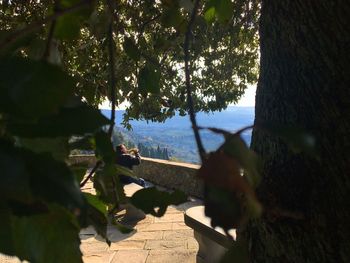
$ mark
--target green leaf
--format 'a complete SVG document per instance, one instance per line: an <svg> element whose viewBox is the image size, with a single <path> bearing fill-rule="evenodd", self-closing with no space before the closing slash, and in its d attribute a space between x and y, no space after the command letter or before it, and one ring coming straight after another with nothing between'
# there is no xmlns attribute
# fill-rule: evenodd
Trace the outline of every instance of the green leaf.
<svg viewBox="0 0 350 263"><path fill-rule="evenodd" d="M214 21L216 13L215 8L216 7L211 7L205 11L204 16L205 20L209 23L212 23Z"/></svg>
<svg viewBox="0 0 350 263"><path fill-rule="evenodd" d="M216 16L219 21L219 22L224 23L228 22L231 18L233 14L233 4L231 0L209 0L206 6L206 10L204 14L204 17L207 22L210 23L214 21L214 20Z"/></svg>
<svg viewBox="0 0 350 263"><path fill-rule="evenodd" d="M123 175L132 177L136 177L135 176L132 170L131 170L126 167L116 164L115 166L116 168L116 172L119 176L120 174Z"/></svg>
<svg viewBox="0 0 350 263"><path fill-rule="evenodd" d="M57 206L51 206L49 213L48 213L26 217L27 216L21 217L11 216L11 222L10 226L11 236L0 236L1 239L6 238L9 242L12 238L14 254L22 260L27 260L31 262L71 262L73 263L82 262L81 253L79 247L80 243L79 236L79 227L73 215L64 208Z"/></svg>
<svg viewBox="0 0 350 263"><path fill-rule="evenodd" d="M174 6L170 8L166 8L163 13L161 17L161 22L164 27L177 27L183 20L179 7L175 5Z"/></svg>
<svg viewBox="0 0 350 263"><path fill-rule="evenodd" d="M110 165L105 165L102 169L97 171L94 177L94 188L95 188L99 198L104 202L110 204L118 205L118 204L126 199L124 191L119 179L116 174L116 167L112 164L108 164Z"/></svg>
<svg viewBox="0 0 350 263"><path fill-rule="evenodd" d="M141 69L139 74L138 81L138 85L140 93L146 97L147 93L158 94L160 93L160 71L152 65L148 63Z"/></svg>
<svg viewBox="0 0 350 263"><path fill-rule="evenodd" d="M70 166L71 171L73 172L74 176L75 177L78 184L80 184L80 183L83 179L85 175L87 170L87 166L81 166L81 164L76 165Z"/></svg>
<svg viewBox="0 0 350 263"><path fill-rule="evenodd" d="M98 110L85 105L72 108L61 108L59 112L56 114L40 118L39 120L34 120L30 122L16 119L9 121L8 128L12 134L22 137L28 138L33 137L55 137L60 136L83 135L87 133L92 133L111 122Z"/></svg>
<svg viewBox="0 0 350 263"><path fill-rule="evenodd" d="M96 147L96 154L98 157L102 157L103 161L108 164L114 164L114 163L116 159L116 154L113 147L111 140L107 133L101 131L101 132L96 133L95 137Z"/></svg>
<svg viewBox="0 0 350 263"><path fill-rule="evenodd" d="M134 42L131 38L126 38L123 45L124 50L129 57L135 61L139 61L141 56L140 52Z"/></svg>
<svg viewBox="0 0 350 263"><path fill-rule="evenodd" d="M39 138L31 139L19 138L18 141L21 146L30 150L36 153L49 153L51 154L53 158L59 161L65 161L67 158L69 154L68 142L68 138L64 137L58 137L54 138Z"/></svg>
<svg viewBox="0 0 350 263"><path fill-rule="evenodd" d="M26 163L22 155L10 144L4 141L0 141L0 165L1 169L0 178L1 183L0 186L0 194L1 200L12 199L22 201L30 201L32 198L32 193L31 188L29 184L30 180L30 172L27 168Z"/></svg>
<svg viewBox="0 0 350 263"><path fill-rule="evenodd" d="M70 40L74 39L78 37L80 33L80 29L82 26L84 21L88 19L93 9L91 8L94 1L89 1L90 3L86 2L89 4L83 6L77 10L73 12L67 13L63 15L58 17L55 25L54 36L59 39ZM81 2L80 0L60 0L60 6L64 9L68 9Z"/></svg>
<svg viewBox="0 0 350 263"><path fill-rule="evenodd" d="M93 206L96 209L105 216L107 216L107 208L105 204L101 201L100 201L96 195L93 195L89 193L83 193L89 205Z"/></svg>
<svg viewBox="0 0 350 263"><path fill-rule="evenodd" d="M178 205L182 203L188 201L186 196L182 191L176 190L171 193L159 191L154 187L142 189L136 192L130 199L132 204L136 207L142 210L146 213L151 214L155 216L160 217L164 215L168 206L171 205Z"/></svg>
<svg viewBox="0 0 350 263"><path fill-rule="evenodd" d="M34 200L40 200L46 203L56 203L72 209L76 209L80 211L85 209L85 203L81 193L80 189L71 172L64 162L55 161L49 154L37 154L23 148L19 148L2 141L0 144L0 159L2 170L0 177L1 182L0 187L0 195L2 199L8 199L28 203Z"/></svg>
<svg viewBox="0 0 350 263"><path fill-rule="evenodd" d="M71 171L65 163L54 160L50 155L44 154L31 154L27 151L25 158L25 160L30 168L31 175L31 179L30 183L33 194L40 199L50 203L57 203L70 208L75 208L79 210L85 209L85 202L84 200L78 184L75 179Z"/></svg>
<svg viewBox="0 0 350 263"><path fill-rule="evenodd" d="M18 57L4 58L0 60L0 110L4 112L9 113L33 117L39 117L57 112L59 107L72 95L75 87L75 83L71 77L57 67L42 61L35 61ZM15 71L16 77L13 76Z"/></svg>
<svg viewBox="0 0 350 263"><path fill-rule="evenodd" d="M219 22L224 23L230 20L233 14L233 4L231 0L216 0L215 3L215 12Z"/></svg>
<svg viewBox="0 0 350 263"><path fill-rule="evenodd" d="M107 229L108 221L105 214L100 211L96 206L96 204L88 204L87 211L87 225L92 225L98 234L103 237L106 241L109 246L111 243L109 239L107 237Z"/></svg>

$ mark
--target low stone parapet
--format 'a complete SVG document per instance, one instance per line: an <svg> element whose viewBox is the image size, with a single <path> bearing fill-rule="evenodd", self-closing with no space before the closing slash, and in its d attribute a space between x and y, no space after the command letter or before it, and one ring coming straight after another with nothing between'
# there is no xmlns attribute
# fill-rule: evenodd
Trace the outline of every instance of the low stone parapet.
<svg viewBox="0 0 350 263"><path fill-rule="evenodd" d="M200 166L198 165L186 163L175 162L164 160L143 157L140 165L134 167L134 172L137 177L140 177L157 185L165 187L169 189L177 189L182 191L189 195L202 198L203 196L203 182L195 176Z"/></svg>
<svg viewBox="0 0 350 263"><path fill-rule="evenodd" d="M203 197L203 182L195 176L200 166L195 164L183 163L157 159L143 157L140 166L134 166L134 172L135 176L142 178L155 184L170 189L177 189L182 191L189 195L201 198ZM90 167L93 167L96 162L96 157L93 155L74 155L69 157L69 164L76 164L81 163L86 164Z"/></svg>
<svg viewBox="0 0 350 263"><path fill-rule="evenodd" d="M97 160L95 156L96 155L70 155L68 161L66 162L70 165L74 165L79 164L86 165L91 168L96 164Z"/></svg>

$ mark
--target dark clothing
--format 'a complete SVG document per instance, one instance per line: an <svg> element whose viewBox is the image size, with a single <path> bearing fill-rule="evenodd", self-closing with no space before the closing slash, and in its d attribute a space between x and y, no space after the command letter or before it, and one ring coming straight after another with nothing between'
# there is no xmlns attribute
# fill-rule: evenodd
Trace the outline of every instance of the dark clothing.
<svg viewBox="0 0 350 263"><path fill-rule="evenodd" d="M116 163L127 168L131 170L134 165L139 165L141 162L141 158L139 154L137 153L136 152L135 156L128 154L122 154L117 157L117 161ZM139 178L134 178L129 176L123 175L119 175L119 176L121 183L126 184L135 183L144 187L145 185L145 183L143 179Z"/></svg>
<svg viewBox="0 0 350 263"><path fill-rule="evenodd" d="M129 168L131 170L134 165L139 165L141 162L141 158L139 154L138 153L134 156L130 154L122 154L117 157L117 164L118 164L125 167Z"/></svg>

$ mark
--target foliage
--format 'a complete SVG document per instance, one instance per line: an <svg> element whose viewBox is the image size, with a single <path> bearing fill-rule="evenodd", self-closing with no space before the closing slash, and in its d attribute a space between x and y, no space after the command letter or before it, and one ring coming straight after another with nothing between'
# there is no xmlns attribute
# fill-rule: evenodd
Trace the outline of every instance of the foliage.
<svg viewBox="0 0 350 263"><path fill-rule="evenodd" d="M111 132L105 132L106 124L113 128L114 119L108 120L95 107L106 98L117 104L127 101L131 104L126 110L125 121L142 118L161 121L174 115L176 109L183 115L193 107L195 111L223 110L230 102L237 101L248 84L256 81L257 71L257 21L259 4L255 1L231 1L209 0L198 5L190 1L102 1L82 0L30 1L2 1L0 24L0 137L1 197L0 206L1 220L0 251L33 262L81 262L78 233L80 229L91 225L108 241L106 233L106 205L112 204L116 206L126 198L116 175L122 171L114 165L114 151L111 141ZM85 149L87 145L93 148L98 159L94 181L97 196L83 194L78 186L84 167L69 167L66 163L70 149ZM180 193L162 193L152 189L145 189L136 193L131 199L134 204L155 215L162 216L168 204L176 204L187 199ZM236 172L238 167L247 169L254 159L244 147L246 155L236 167L233 179L240 183L237 189L246 193L244 204L257 204L253 192ZM193 103L187 104L183 63L184 59L184 41L189 38L188 32L192 32L189 51ZM235 161L234 153L226 151L225 156ZM198 8L198 16L190 22ZM202 175L206 181L208 177L204 171ZM78 135L81 140L72 142ZM238 190L234 187L228 190Z"/></svg>

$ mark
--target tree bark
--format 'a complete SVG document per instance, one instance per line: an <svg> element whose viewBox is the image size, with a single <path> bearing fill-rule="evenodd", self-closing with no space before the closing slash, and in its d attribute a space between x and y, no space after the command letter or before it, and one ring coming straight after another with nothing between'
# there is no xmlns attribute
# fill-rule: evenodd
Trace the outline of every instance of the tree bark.
<svg viewBox="0 0 350 263"><path fill-rule="evenodd" d="M255 123L270 122L301 127L315 135L319 156L319 160L304 154L295 154L279 139L256 127L253 132L252 147L263 158L264 164L261 183L257 190L258 196L265 208L265 212L259 220L250 223L246 232L248 237L251 256L251 262L293 262L297 263L308 262L350 262L350 79L350 0L323 1L319 0L262 0L260 30L261 52L261 68L256 97Z"/></svg>

